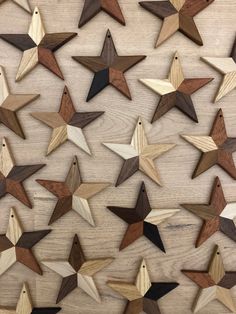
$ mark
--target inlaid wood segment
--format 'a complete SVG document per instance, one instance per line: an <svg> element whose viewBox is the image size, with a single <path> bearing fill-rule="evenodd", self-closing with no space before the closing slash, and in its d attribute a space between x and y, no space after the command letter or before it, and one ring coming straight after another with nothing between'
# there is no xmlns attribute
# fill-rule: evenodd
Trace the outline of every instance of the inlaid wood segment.
<svg viewBox="0 0 236 314"><path fill-rule="evenodd" d="M101 302L101 298L98 291L94 281L93 276L107 266L113 261L113 258L106 258L90 260L86 260L79 239L77 235L75 235L73 241L71 250L68 261L43 261L43 264L58 274L63 277L63 279L59 293L56 302L58 303L64 299L68 294L78 287L88 294L92 298L97 302Z"/></svg>
<svg viewBox="0 0 236 314"><path fill-rule="evenodd" d="M28 0L10 0L12 1L27 12L31 14L32 12L32 11L29 4ZM1 0L0 3L0 5L4 2L7 0Z"/></svg>
<svg viewBox="0 0 236 314"><path fill-rule="evenodd" d="M23 52L22 58L20 63L16 77L16 81L20 81L26 75L39 64L43 65L60 78L63 79L63 75L55 58L54 53L61 47L77 35L77 33L55 33L47 34L42 21L40 13L37 7L33 11L31 23L29 27L28 34L0 34L0 38L1 38L10 44L14 46Z"/></svg>
<svg viewBox="0 0 236 314"><path fill-rule="evenodd" d="M190 39L197 44L201 46L203 45L202 39L194 20L194 16L211 4L215 0L168 0L166 1L144 1L138 2L142 7L163 20L163 22L155 47L158 47L178 31L179 31Z"/></svg>
<svg viewBox="0 0 236 314"><path fill-rule="evenodd" d="M177 108L192 120L195 122L198 122L198 118L191 98L191 95L209 83L214 79L212 78L189 78L185 79L181 65L180 60L179 54L177 52L174 56L172 64L170 70L168 79L163 80L157 79L140 79L141 84L142 83L157 94L161 96L161 98L152 119L152 123L158 120L173 108Z"/></svg>
<svg viewBox="0 0 236 314"><path fill-rule="evenodd" d="M100 57L86 56L72 56L73 59L87 68L91 71L95 73L87 98L87 102L99 93L106 87L111 84L114 87L130 100L131 100L131 96L124 73L147 57L143 55L133 56L119 56L117 53L110 31L108 30L105 38L103 48Z"/></svg>
<svg viewBox="0 0 236 314"><path fill-rule="evenodd" d="M236 138L229 138L227 134L222 109L220 109L217 114L210 134L209 136L196 136L182 135L183 138L202 152L202 154L197 166L193 174L192 178L195 178L209 169L215 165L219 165L223 169L233 178L236 179L236 170L232 154L236 151Z"/></svg>
<svg viewBox="0 0 236 314"><path fill-rule="evenodd" d="M226 306L230 311L235 312L236 308L231 294L230 289L236 285L236 272L229 272L225 271L222 257L218 246L216 246L209 266L208 271L181 270L183 273L200 287L199 295L197 296L193 306L193 312L195 313L201 310L206 306L213 300L217 300Z"/></svg>

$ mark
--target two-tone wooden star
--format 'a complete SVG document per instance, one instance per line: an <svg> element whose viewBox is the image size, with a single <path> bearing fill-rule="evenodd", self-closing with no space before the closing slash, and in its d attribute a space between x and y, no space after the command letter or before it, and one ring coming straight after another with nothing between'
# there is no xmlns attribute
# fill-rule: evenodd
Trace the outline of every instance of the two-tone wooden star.
<svg viewBox="0 0 236 314"><path fill-rule="evenodd" d="M23 181L32 175L46 165L44 164L28 165L24 165L20 166L16 165L13 157L9 147L5 138L4 137L1 144L0 161L0 198L4 197L8 193L30 208L32 208L31 203L27 195L23 185Z"/></svg>
<svg viewBox="0 0 236 314"><path fill-rule="evenodd" d="M52 215L50 219L49 224L51 224L60 218L71 210L75 211L81 216L90 224L95 227L95 224L88 201L92 197L100 192L109 186L110 186L110 183L103 183L99 182L95 183L82 182L82 181L79 169L77 157L74 155L73 161L70 168L66 178L64 182L59 181L45 180L36 180L37 182L58 198L58 200Z"/></svg>
<svg viewBox="0 0 236 314"><path fill-rule="evenodd" d="M6 234L0 235L0 276L3 274L12 266L17 262L18 262L24 265L40 275L42 275L42 271L31 249L35 245L49 233L52 231L50 230L44 230L28 232L24 232L20 222L14 209L12 208L10 211L9 222Z"/></svg>
<svg viewBox="0 0 236 314"><path fill-rule="evenodd" d="M40 13L38 8L36 7L34 11L32 16L32 20L27 34L0 34L0 38L1 38L10 44L14 46L23 52L23 54L18 70L16 77L16 81L19 81L26 75L34 68L39 64L44 66L60 78L63 79L63 75L56 60L54 53L61 47L77 35L77 33L46 33L45 29L43 25Z"/></svg>
<svg viewBox="0 0 236 314"><path fill-rule="evenodd" d="M202 152L202 154L197 166L193 174L192 178L195 178L215 165L218 165L226 171L232 178L236 179L236 170L232 154L236 151L236 138L228 137L226 130L223 113L221 109L217 113L210 135L208 136L196 136L182 135L183 138Z"/></svg>
<svg viewBox="0 0 236 314"><path fill-rule="evenodd" d="M48 155L68 140L72 142L88 154L91 155L91 153L82 129L105 113L103 112L76 112L71 98L67 87L65 87L62 95L60 108L58 112L36 112L32 113L32 116L37 119L44 123L53 129L53 130L50 142L48 146L47 155Z"/></svg>
<svg viewBox="0 0 236 314"><path fill-rule="evenodd" d="M20 7L22 8L27 12L31 14L32 12L31 8L30 8L28 0L11 0ZM7 0L2 0L0 3L1 4Z"/></svg>
<svg viewBox="0 0 236 314"><path fill-rule="evenodd" d="M236 88L236 38L235 40L232 51L230 57L226 58L214 57L203 57L202 60L203 60L207 63L213 67L222 74L223 74L223 79L221 84L215 97L215 102L219 101L221 99Z"/></svg>
<svg viewBox="0 0 236 314"><path fill-rule="evenodd" d="M150 89L159 95L161 95L161 98L152 119L152 123L156 121L168 112L173 108L177 108L195 122L199 122L197 116L191 97L191 95L213 80L213 78L184 78L184 76L181 65L179 55L180 54L176 53L173 60L170 71L168 79L163 80L157 79L140 79L140 83L141 82Z"/></svg>
<svg viewBox="0 0 236 314"><path fill-rule="evenodd" d="M56 303L58 303L63 300L66 296L78 287L86 293L92 298L99 303L101 302L101 298L98 291L93 278L94 275L107 266L113 261L113 258L106 258L87 260L84 255L79 239L76 234L74 237L72 246L68 260L50 261L43 261L42 263L55 272L62 276L63 278L60 289L58 295Z"/></svg>
<svg viewBox="0 0 236 314"><path fill-rule="evenodd" d="M4 68L0 65L0 123L4 124L8 128L10 129L16 134L25 140L25 136L20 123L17 116L17 111L25 106L34 100L39 97L39 94L12 94L9 89L6 76L4 72Z"/></svg>
<svg viewBox="0 0 236 314"><path fill-rule="evenodd" d="M61 309L60 307L49 307L45 308L39 307L34 307L32 303L30 292L27 284L25 283L24 283L21 291L19 299L17 303L16 309L15 309L11 307L0 307L0 314L54 314L58 313Z"/></svg>
<svg viewBox="0 0 236 314"><path fill-rule="evenodd" d="M111 280L107 282L108 286L117 292L129 301L123 313L126 314L136 314L144 312L148 314L161 314L157 301L173 290L178 287L179 284L175 282L151 282L149 274L145 260L143 259L140 266L135 282L131 283L120 281Z"/></svg>
<svg viewBox="0 0 236 314"><path fill-rule="evenodd" d="M195 23L194 18L197 14L210 5L214 0L169 0L165 1L144 1L138 2L141 6L159 18L164 19L155 47L159 46L168 39L174 34L179 31L190 39L197 44L201 46L203 45L203 42L201 36Z"/></svg>
<svg viewBox="0 0 236 314"><path fill-rule="evenodd" d="M152 209L150 205L146 189L144 182L143 182L140 189L135 208L128 208L109 206L108 209L127 223L130 224L129 225L124 236L119 249L121 250L127 247L141 237L144 236L148 239L161 250L165 253L165 248L163 243L157 226L180 211L179 209Z"/></svg>
<svg viewBox="0 0 236 314"><path fill-rule="evenodd" d="M83 26L95 16L100 12L103 11L110 15L112 17L116 20L123 25L125 25L125 20L120 7L118 0L108 0L110 1L104 0L85 0L83 10L80 19L79 23L79 27Z"/></svg>
<svg viewBox="0 0 236 314"><path fill-rule="evenodd" d="M108 29L105 39L104 44L101 55L99 57L85 56L77 56L71 57L76 61L83 65L87 68L95 73L93 81L90 90L88 94L87 101L89 101L106 87L111 84L114 87L130 100L131 100L131 96L130 91L125 78L124 73L131 68L141 61L147 57L143 55L135 56L119 56L117 53L110 31Z"/></svg>
<svg viewBox="0 0 236 314"><path fill-rule="evenodd" d="M230 290L232 288L236 285L236 272L227 272L224 267L223 260L218 246L216 246L211 260L207 271L182 270L183 273L200 287L200 290L197 296L192 309L194 313L199 311L209 304L212 300L217 300L223 304L231 311L235 313L236 309Z"/></svg>
<svg viewBox="0 0 236 314"><path fill-rule="evenodd" d="M199 247L201 245L214 234L219 230L231 239L236 242L236 227L234 221L235 216L236 218L236 203L227 203L225 199L221 183L218 177L215 180L212 190L210 202L209 204L182 204L183 207L199 217L204 220L203 224L196 243L196 247Z"/></svg>
<svg viewBox="0 0 236 314"><path fill-rule="evenodd" d="M104 145L117 154L122 157L125 161L119 175L116 185L117 187L139 170L159 185L161 185L160 175L159 174L155 167L154 160L170 150L176 146L175 144L148 144L147 138L144 129L142 120L139 118L134 132L132 137L131 144L120 144L104 143Z"/></svg>

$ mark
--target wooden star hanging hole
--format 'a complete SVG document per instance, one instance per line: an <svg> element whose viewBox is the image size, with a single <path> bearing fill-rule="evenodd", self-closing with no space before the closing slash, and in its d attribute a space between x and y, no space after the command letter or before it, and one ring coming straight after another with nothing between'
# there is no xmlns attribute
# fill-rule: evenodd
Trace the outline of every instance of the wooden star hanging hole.
<svg viewBox="0 0 236 314"><path fill-rule="evenodd" d="M175 144L148 144L147 138L144 129L142 120L139 118L130 144L124 144L102 143L107 147L114 152L120 156L125 160L119 176L117 180L116 186L118 186L128 179L135 173L139 170L159 185L161 185L160 175L159 174L155 167L154 160L170 150L176 146Z"/></svg>
<svg viewBox="0 0 236 314"><path fill-rule="evenodd" d="M163 20L163 22L155 47L158 47L178 31L179 31L190 39L197 44L201 46L203 45L203 42L201 36L195 23L194 18L197 14L214 2L214 0L168 0L166 1L144 1L138 2L142 7Z"/></svg>
<svg viewBox="0 0 236 314"><path fill-rule="evenodd" d="M1 38L10 44L14 46L23 52L23 54L18 70L16 77L16 81L19 81L25 76L39 64L44 66L60 78L64 80L63 75L56 60L54 53L61 47L77 35L77 33L46 33L41 17L40 13L38 8L36 7L33 12L32 19L28 32L28 34L0 34L0 38Z"/></svg>
<svg viewBox="0 0 236 314"><path fill-rule="evenodd" d="M147 57L143 55L135 56L119 56L117 53L110 31L108 29L105 39L103 48L100 57L84 56L77 56L71 57L76 61L95 73L93 81L88 94L87 101L91 100L95 96L99 93L106 87L111 84L114 87L130 100L132 99L130 92L124 73Z"/></svg>
<svg viewBox="0 0 236 314"><path fill-rule="evenodd" d="M79 236L75 235L70 253L68 260L48 261L43 261L42 263L49 268L58 274L63 278L56 302L57 303L61 302L64 298L77 288L81 289L97 302L101 304L101 298L98 291L94 281L93 276L100 271L110 264L111 264L114 259L109 257L110 258L105 258L89 260L86 260L78 237Z"/></svg>
<svg viewBox="0 0 236 314"><path fill-rule="evenodd" d="M0 276L2 275L17 262L19 262L40 275L42 275L42 271L32 251L33 246L35 245L49 233L52 231L50 230L44 230L28 232L24 232L15 210L12 208L10 211L9 222L6 234L0 235Z"/></svg>
<svg viewBox="0 0 236 314"><path fill-rule="evenodd" d="M195 314L205 307L214 300L218 300L231 311L235 313L236 309L230 290L232 288L236 285L236 272L229 272L225 271L222 257L218 246L216 246L211 260L207 271L183 270L182 271L185 275L199 286L200 290L197 296L192 309Z"/></svg>
<svg viewBox="0 0 236 314"><path fill-rule="evenodd" d="M83 10L80 18L79 25L80 29L83 26L99 13L99 12L104 11L120 23L120 24L125 25L125 20L120 7L118 0L108 0L110 1L104 0L85 0Z"/></svg>
<svg viewBox="0 0 236 314"><path fill-rule="evenodd" d="M64 182L61 182L49 180L36 180L37 182L58 198L58 200L52 215L50 219L49 224L51 224L60 218L68 212L72 210L76 211L79 215L85 219L90 225L95 226L94 219L89 205L88 200L109 186L110 186L110 183L96 182L83 182L81 178L77 157L75 155L70 168L70 169Z"/></svg>
<svg viewBox="0 0 236 314"><path fill-rule="evenodd" d="M203 57L202 60L204 61L214 68L223 75L223 79L221 84L215 97L214 102L218 101L224 97L236 88L236 37L235 40L231 54L229 58L211 57Z"/></svg>
<svg viewBox="0 0 236 314"><path fill-rule="evenodd" d="M44 164L28 165L24 165L20 166L16 165L12 154L5 138L4 137L1 143L0 162L0 198L4 197L5 195L9 193L25 205L32 209L31 203L27 195L23 185L23 181L32 175L46 165Z"/></svg>
<svg viewBox="0 0 236 314"><path fill-rule="evenodd" d="M105 113L103 111L97 112L76 112L68 89L66 85L62 94L61 103L60 107L59 112L36 112L32 113L32 116L52 128L52 133L50 142L48 146L47 155L51 153L68 140L73 143L80 148L85 152L91 156L91 153L82 129Z"/></svg>
<svg viewBox="0 0 236 314"><path fill-rule="evenodd" d="M161 98L152 119L152 123L158 120L173 108L177 108L192 120L198 124L198 118L191 97L191 95L206 85L214 79L212 78L185 78L181 67L180 58L178 52L174 56L170 71L168 78L164 80L156 79L139 79L142 83L157 94L161 96Z"/></svg>
<svg viewBox="0 0 236 314"><path fill-rule="evenodd" d="M212 190L211 197L209 204L182 204L183 207L199 217L204 220L203 224L196 242L196 247L200 246L214 234L219 230L231 239L236 242L236 229L235 225L234 220L236 216L236 203L228 203L226 202L220 180L218 177L215 180Z"/></svg>
<svg viewBox="0 0 236 314"><path fill-rule="evenodd" d="M209 136L196 136L182 135L183 138L191 144L202 152L201 157L195 170L192 177L193 179L206 171L215 165L219 165L223 169L234 179L236 179L236 170L232 154L236 151L236 138L228 137L225 125L222 109L220 109L217 114L210 134Z"/></svg>
<svg viewBox="0 0 236 314"><path fill-rule="evenodd" d="M180 211L179 209L152 209L150 205L144 182L143 182L140 189L135 208L129 208L109 206L108 209L128 224L128 227L122 241L119 249L122 250L127 247L141 237L144 236L152 242L156 246L161 250L165 252L164 244L163 243L157 226Z"/></svg>
<svg viewBox="0 0 236 314"><path fill-rule="evenodd" d="M123 281L111 280L107 282L107 285L117 292L126 299L128 300L128 302L123 313L125 314L134 313L143 313L141 312L150 313L161 314L157 301L173 290L178 287L179 283L171 282L168 283L164 282L151 282L145 260L143 259L140 266L136 279L134 283L125 282Z"/></svg>

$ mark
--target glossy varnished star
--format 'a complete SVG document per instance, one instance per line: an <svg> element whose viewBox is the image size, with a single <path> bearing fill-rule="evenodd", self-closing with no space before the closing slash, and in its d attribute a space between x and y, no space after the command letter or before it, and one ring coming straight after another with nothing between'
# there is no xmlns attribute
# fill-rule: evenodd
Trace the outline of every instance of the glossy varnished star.
<svg viewBox="0 0 236 314"><path fill-rule="evenodd" d="M25 136L17 116L17 111L25 106L40 96L37 94L12 94L9 89L4 71L4 67L0 66L0 123L4 124L7 128L11 129L14 133L21 137L25 139Z"/></svg>
<svg viewBox="0 0 236 314"><path fill-rule="evenodd" d="M84 135L82 129L99 117L105 112L76 112L71 98L67 87L65 87L62 95L61 104L59 112L38 112L32 113L32 116L51 127L53 130L50 142L48 146L47 155L56 149L68 140L72 142L87 153L91 155L91 153Z"/></svg>
<svg viewBox="0 0 236 314"><path fill-rule="evenodd" d="M85 0L83 10L80 19L79 23L79 27L81 27L84 25L100 12L103 11L107 13L123 25L125 25L125 21L118 0L108 0L110 1L104 0Z"/></svg>
<svg viewBox="0 0 236 314"><path fill-rule="evenodd" d="M49 307L45 308L39 307L34 307L32 303L30 292L28 287L26 283L24 283L21 292L16 308L17 309L14 309L10 307L0 307L0 314L54 314L58 313L61 309L60 307Z"/></svg>
<svg viewBox="0 0 236 314"><path fill-rule="evenodd" d="M163 80L157 79L139 79L143 84L161 96L161 98L156 110L152 119L152 123L160 118L173 108L177 108L195 122L199 122L197 116L191 97L192 94L213 80L213 78L185 78L183 73L178 53L176 53L173 60L168 79Z"/></svg>
<svg viewBox="0 0 236 314"><path fill-rule="evenodd" d="M10 0L15 3L20 7L23 8L26 12L31 13L32 13L32 11L29 5L29 4L28 0ZM0 4L1 4L7 0L1 0Z"/></svg>
<svg viewBox="0 0 236 314"><path fill-rule="evenodd" d="M182 204L183 207L199 217L204 220L203 224L196 243L196 247L198 247L202 244L214 234L218 231L222 232L231 239L236 242L236 229L234 219L236 216L236 203L227 203L225 199L221 183L218 177L215 180L212 190L211 198L209 204Z"/></svg>
<svg viewBox="0 0 236 314"><path fill-rule="evenodd" d="M142 55L138 56L118 56L110 31L108 31L105 38L104 44L101 55L97 57L75 56L72 58L87 68L95 73L94 78L87 98L87 102L109 85L111 85L114 87L130 100L131 96L124 74L125 72L141 61L147 57Z"/></svg>
<svg viewBox="0 0 236 314"><path fill-rule="evenodd" d="M136 279L134 283L130 283L121 281L107 281L108 286L117 292L129 301L123 313L124 314L137 314L145 312L147 314L161 314L157 301L176 288L180 284L173 282L166 283L164 282L151 282L147 268L145 260L142 260Z"/></svg>
<svg viewBox="0 0 236 314"><path fill-rule="evenodd" d="M202 152L201 157L192 177L195 178L215 165L218 165L226 171L232 178L236 179L236 170L232 154L236 151L236 138L228 137L226 130L223 113L221 109L217 113L210 135L208 136L198 136L182 135L183 138Z"/></svg>
<svg viewBox="0 0 236 314"><path fill-rule="evenodd" d="M98 291L94 281L93 276L98 272L110 264L113 260L113 258L106 258L87 260L84 255L79 239L75 234L71 250L68 260L48 261L43 261L42 263L52 270L59 274L63 278L56 302L58 303L64 299L71 292L78 287L80 288L97 302L101 302L101 298Z"/></svg>
<svg viewBox="0 0 236 314"><path fill-rule="evenodd" d="M219 101L221 99L236 88L236 38L235 40L232 51L230 57L226 58L214 57L203 57L202 59L217 70L222 74L223 74L223 79L218 91L215 97L215 102Z"/></svg>
<svg viewBox="0 0 236 314"><path fill-rule="evenodd" d="M24 232L16 213L14 209L11 209L9 218L9 222L6 234L0 235L0 276L3 274L12 266L17 262L19 262L38 274L42 275L42 271L31 249L35 245L52 230L44 230L28 232Z"/></svg>
<svg viewBox="0 0 236 314"><path fill-rule="evenodd" d="M197 44L202 46L203 42L200 34L193 18L200 12L212 3L215 0L168 0L166 1L144 1L138 2L141 6L156 16L164 20L156 43L156 47L160 46L160 45L178 31L179 31Z"/></svg>
<svg viewBox="0 0 236 314"><path fill-rule="evenodd" d="M77 35L77 33L46 33L41 18L40 13L38 8L36 7L34 11L32 16L32 20L29 29L28 34L0 34L0 38L4 40L17 48L23 52L23 54L18 70L16 77L16 81L20 80L39 64L43 65L56 75L62 79L64 79L60 69L55 57L54 52L56 51L65 44Z"/></svg>
<svg viewBox="0 0 236 314"><path fill-rule="evenodd" d="M196 313L202 309L214 300L217 300L223 304L231 311L235 313L236 309L230 290L232 288L236 285L236 272L227 272L224 267L223 260L218 246L216 246L210 263L207 271L182 270L183 273L200 287L200 290L196 299L193 306L193 312Z"/></svg>
<svg viewBox="0 0 236 314"><path fill-rule="evenodd" d="M176 146L175 144L148 144L148 143L141 118L139 118L132 138L131 144L120 144L104 143L104 145L117 154L122 157L125 161L122 168L116 184L116 186L120 185L135 173L139 170L141 171L155 182L160 185L161 185L160 177L158 172L155 167L154 160Z"/></svg>
<svg viewBox="0 0 236 314"><path fill-rule="evenodd" d="M82 182L82 181L79 169L77 157L75 156L72 163L66 178L64 182L59 181L45 180L36 180L37 182L58 198L58 200L53 213L50 219L49 224L51 224L57 220L71 210L75 211L81 216L90 224L95 227L95 224L88 201L92 197L100 192L110 185L109 183L93 182L94 183Z"/></svg>
<svg viewBox="0 0 236 314"><path fill-rule="evenodd" d="M32 208L31 203L27 195L23 185L23 181L35 173L40 169L46 165L44 164L28 165L24 165L20 166L16 165L13 157L9 147L5 138L4 137L1 143L0 162L0 198L4 197L8 193L30 208Z"/></svg>
<svg viewBox="0 0 236 314"><path fill-rule="evenodd" d="M179 212L179 209L152 209L150 205L144 181L141 186L135 208L128 208L109 206L108 209L127 223L129 224L120 246L120 250L124 249L134 242L142 236L144 236L147 238L162 251L165 252L164 244L163 243L157 226L165 220Z"/></svg>

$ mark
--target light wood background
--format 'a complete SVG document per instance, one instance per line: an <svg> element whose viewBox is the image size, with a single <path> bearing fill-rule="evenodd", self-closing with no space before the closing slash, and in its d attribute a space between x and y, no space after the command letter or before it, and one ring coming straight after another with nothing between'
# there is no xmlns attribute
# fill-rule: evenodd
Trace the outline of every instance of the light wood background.
<svg viewBox="0 0 236 314"><path fill-rule="evenodd" d="M25 142L0 125L0 136L7 136L18 164L45 162L48 166L26 181L25 186L34 205L32 210L25 207L9 195L0 201L0 232L4 233L7 226L10 206L15 206L26 230L42 229L46 227L55 204L55 198L35 182L35 178L64 180L74 154L78 156L82 175L85 181L108 181L115 183L123 160L103 146L101 142L129 143L138 115L147 120L145 127L150 143L161 142L178 143L177 147L159 159L156 164L160 170L164 186L160 188L139 172L118 188L112 187L92 199L91 206L97 224L97 228L92 228L75 213L71 212L52 225L53 232L36 246L34 252L38 259L67 259L70 250L73 234L78 233L86 255L89 259L99 257L114 256L116 261L94 277L102 296L102 304L98 304L80 290L76 290L63 300L61 314L122 314L126 301L104 284L109 279L121 278L133 282L142 257L146 258L152 281L178 281L180 286L158 302L163 314L189 314L198 290L197 286L181 274L180 269L185 268L204 270L207 266L215 243L219 244L223 254L226 270L236 270L236 244L219 232L198 249L193 248L201 224L201 220L184 210L160 226L160 231L167 250L166 256L146 239L141 239L120 253L118 248L126 227L125 223L106 209L107 205L134 206L141 180L145 181L153 208L179 208L182 202L208 202L212 184L216 175L219 175L228 201L236 201L236 183L219 168L215 167L195 180L190 179L199 157L199 152L180 138L179 134L208 134L218 108L223 108L229 136L236 136L236 91L233 92L215 105L212 102L221 78L216 71L200 61L200 56L229 56L235 36L236 8L235 0L217 0L209 7L197 16L196 21L204 41L204 46L200 48L181 34L177 34L159 48L152 48L162 22L138 6L138 0L119 0L128 26L122 27L105 13L101 13L79 31L77 25L83 4L82 0L41 0L31 1L31 6L39 5L47 32L74 31L79 35L55 54L65 76L65 83L43 67L39 66L19 83L13 82L21 56L21 52L0 40L0 64L5 67L12 92L31 93L40 93L41 97L19 113L27 138ZM152 126L148 123L151 119L157 103L158 97L138 82L138 78L166 78L175 50L179 51L186 77L216 77L213 82L195 94L193 98L200 123L195 124L177 110L173 110ZM85 102L93 75L86 69L72 60L71 55L99 55L107 28L111 30L118 52L122 55L143 54L147 55L147 59L129 71L126 75L134 101L129 101L111 87L107 88L90 102ZM47 158L45 154L51 130L30 116L31 111L58 111L61 95L64 84L68 86L77 109L87 111L103 110L107 113L84 130L93 153L91 158L71 143L67 143ZM19 296L23 281L28 281L35 306L53 306L61 283L61 278L43 265L44 275L40 277L21 265L17 264L0 278L0 305L14 306ZM23 33L27 32L31 17L9 0L0 7L0 33ZM230 312L215 300L202 310L201 314L225 314ZM236 303L236 290L231 290L234 295Z"/></svg>

